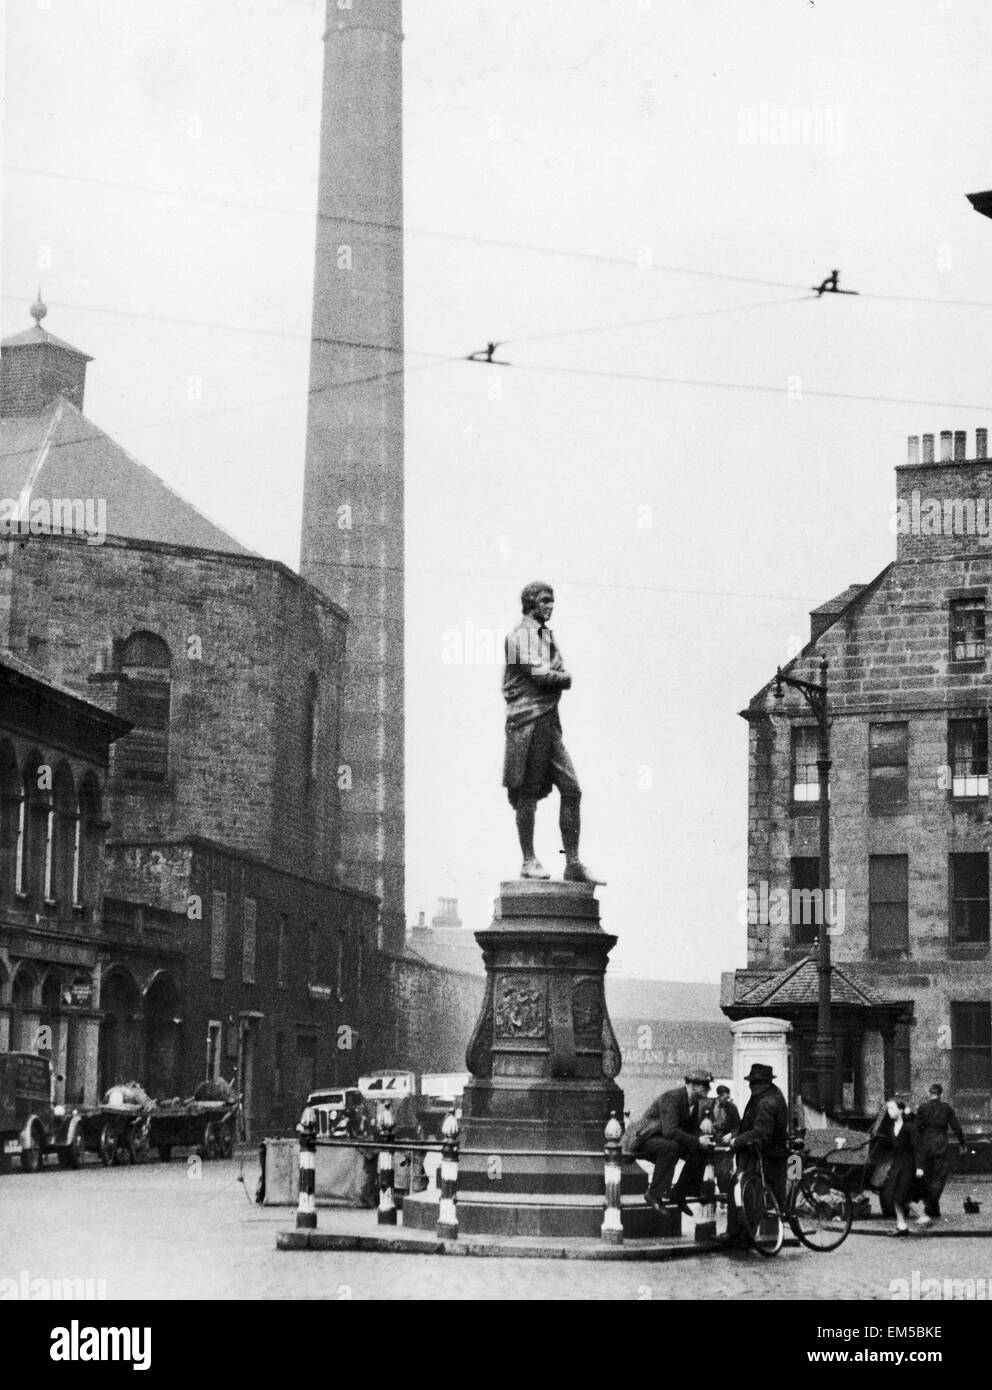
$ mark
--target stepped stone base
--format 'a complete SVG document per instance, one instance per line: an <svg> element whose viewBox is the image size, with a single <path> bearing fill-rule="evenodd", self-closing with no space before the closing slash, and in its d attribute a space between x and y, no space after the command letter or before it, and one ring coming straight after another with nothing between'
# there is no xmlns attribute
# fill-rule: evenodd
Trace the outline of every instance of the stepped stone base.
<svg viewBox="0 0 992 1390"><path fill-rule="evenodd" d="M597 1237L603 1220L605 1127L612 1114L623 1121L623 1093L614 1079L620 1068L620 1051L608 1016L603 985L609 952L617 940L602 930L594 885L520 880L502 883L491 927L476 934L487 972L486 998L466 1056L471 1079L463 1096L458 1187L459 1229L469 1235ZM680 1229L678 1212L656 1214L642 1201L647 1179L639 1168L626 1165L622 1177L622 1223L626 1235L676 1236ZM421 1193L404 1204L404 1224L427 1230L436 1220L436 1197Z"/></svg>

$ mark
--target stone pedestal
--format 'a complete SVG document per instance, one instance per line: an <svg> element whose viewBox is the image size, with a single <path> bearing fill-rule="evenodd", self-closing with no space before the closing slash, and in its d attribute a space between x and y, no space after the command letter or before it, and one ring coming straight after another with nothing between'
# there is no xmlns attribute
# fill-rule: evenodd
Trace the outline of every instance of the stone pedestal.
<svg viewBox="0 0 992 1390"><path fill-rule="evenodd" d="M473 1076L463 1095L458 1186L458 1226L468 1234L598 1236L603 1216L604 1130L612 1110L623 1123L623 1093L614 1079L621 1068L619 1047L608 1016L603 979L615 937L603 932L593 885L519 880L502 883L491 927L475 934L484 956L487 984L482 1010L467 1051L467 1068ZM623 1224L627 1234L660 1235L678 1231L677 1221L655 1213L642 1201L647 1179L633 1164L623 1167ZM435 1194L404 1202L404 1224L428 1224Z"/></svg>

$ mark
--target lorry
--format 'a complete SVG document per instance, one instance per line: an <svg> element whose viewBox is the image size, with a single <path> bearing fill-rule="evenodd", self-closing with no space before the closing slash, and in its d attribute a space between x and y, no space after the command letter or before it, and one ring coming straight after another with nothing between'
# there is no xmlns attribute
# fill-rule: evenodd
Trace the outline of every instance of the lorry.
<svg viewBox="0 0 992 1390"><path fill-rule="evenodd" d="M53 1104L54 1084L52 1064L48 1057L28 1052L0 1053L0 1152L5 1167L16 1156L25 1172L38 1172L47 1153L55 1152L62 1167L77 1168L83 1161L85 1146L81 1117L70 1108Z"/></svg>

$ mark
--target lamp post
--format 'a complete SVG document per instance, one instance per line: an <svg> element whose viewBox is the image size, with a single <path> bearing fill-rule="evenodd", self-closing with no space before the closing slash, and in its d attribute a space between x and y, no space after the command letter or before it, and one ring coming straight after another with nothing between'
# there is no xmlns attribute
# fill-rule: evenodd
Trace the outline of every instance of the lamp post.
<svg viewBox="0 0 992 1390"><path fill-rule="evenodd" d="M829 775L831 766L827 671L827 659L821 659L819 684L786 675L778 667L775 680L775 698L780 701L784 696L783 686L787 685L801 692L818 724L819 861L820 919L818 937L818 984L817 1029L813 1050L818 1106L826 1114L833 1112L835 1095L835 1050L832 1021L831 994L831 947L828 926L828 906L830 887Z"/></svg>

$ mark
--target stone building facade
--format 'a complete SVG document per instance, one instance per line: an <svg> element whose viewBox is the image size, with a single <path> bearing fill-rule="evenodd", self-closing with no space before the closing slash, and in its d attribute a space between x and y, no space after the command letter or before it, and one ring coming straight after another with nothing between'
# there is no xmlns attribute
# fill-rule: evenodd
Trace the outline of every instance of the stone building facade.
<svg viewBox="0 0 992 1390"><path fill-rule="evenodd" d="M64 688L46 681L15 657L0 657L0 1051L38 1051L52 1057L57 1078L56 1101L92 1102L98 1088L101 1009L105 981L119 954L115 930L105 921L102 849L108 825L106 810L109 750L130 726ZM136 1006L135 1017L149 1046L158 1044L156 1003L179 958L172 936L142 938L136 933L129 944L132 964L146 985L147 1012Z"/></svg>
<svg viewBox="0 0 992 1390"><path fill-rule="evenodd" d="M873 1115L886 1095L903 1090L919 1101L932 1081L941 1082L972 1132L992 1133L992 969L989 934L989 858L992 830L988 769L989 671L985 626L992 575L992 470L985 431L979 429L970 459L964 432L910 438L908 463L898 468L893 525L898 537L896 560L869 584L856 584L812 614L812 639L786 671L815 682L822 657L829 662L831 883L837 897L820 906L831 930L838 1107L851 1118ZM787 689L778 701L772 679L742 712L749 725L748 966L724 981L723 1007L731 1019L757 1015L785 1016L794 1026L793 1088L804 1089L811 1078L816 1011L815 902L819 850L815 723L799 692Z"/></svg>
<svg viewBox="0 0 992 1390"><path fill-rule="evenodd" d="M0 529L0 650L118 718L123 734L106 757L100 804L104 827L100 863L108 926L120 943L97 993L102 1046L88 1088L133 1075L158 1095L186 1093L207 1073L238 1074L250 1122L258 1127L296 1121L303 1086L352 1073L337 1049L337 1017L350 999L349 1034L372 1050L361 1008L363 962L374 972L378 903L340 881L339 718L346 614L288 568L252 554L163 485L82 414L87 357L41 328L44 306L35 305L36 327L3 342L0 499L7 499ZM174 958L168 974L149 972L145 945L167 945ZM104 517L105 533L86 528L86 518ZM144 1024L154 1014L154 1037Z"/></svg>
<svg viewBox="0 0 992 1390"><path fill-rule="evenodd" d="M59 990L77 988L72 1025L55 1029L58 1048L69 1051L67 1085L87 1102L121 1079L140 1079L153 1095L187 1094L207 1075L238 1076L251 1134L290 1128L313 1084L348 1084L375 1068L459 1069L477 1009L478 980L419 958L381 932L380 899L355 883L353 854L365 855L362 879L377 883L383 854L401 866L391 880L394 902L402 877L402 777L389 783L388 815L369 805L341 748L348 615L324 593L284 566L253 554L163 484L83 414L87 355L46 331L39 302L34 327L3 341L0 357L0 651L13 667L28 662L36 679L90 709L118 732L99 755L100 854L92 861L103 903L100 944L80 937L80 921L63 900L45 912L44 956L30 956L21 901L6 903L15 935L0 972L0 1048L22 1041L58 1006ZM392 701L398 672L375 696ZM86 1027L85 1063L72 1058ZM0 836L12 834L8 811Z"/></svg>

